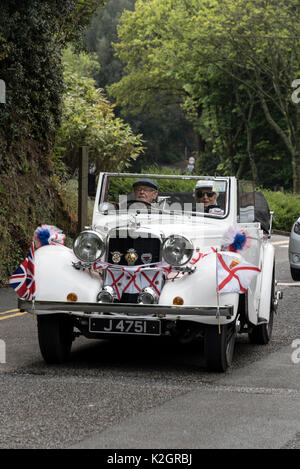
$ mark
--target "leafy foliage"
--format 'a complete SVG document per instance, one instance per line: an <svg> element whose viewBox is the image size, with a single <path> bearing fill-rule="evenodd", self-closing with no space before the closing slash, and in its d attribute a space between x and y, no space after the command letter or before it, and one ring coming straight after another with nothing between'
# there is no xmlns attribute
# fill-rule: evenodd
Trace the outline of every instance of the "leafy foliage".
<svg viewBox="0 0 300 469"><path fill-rule="evenodd" d="M0 104L0 251L1 258L0 271L0 285L4 282L26 254L34 230L39 223L57 224L66 230L72 230L69 214L64 208L56 187L51 179L53 167L51 156L56 134L61 118L61 101L64 88L61 58L62 51L68 41L80 42L80 37L89 20L91 15L103 0L67 0L63 2L56 0L46 0L42 2L35 0L2 0L0 22L0 78L6 82L6 105Z"/></svg>
<svg viewBox="0 0 300 469"><path fill-rule="evenodd" d="M274 229L282 230L289 233L292 227L295 222L299 217L300 209L300 197L294 194L290 193L275 192L268 190L262 190L269 204L270 210L274 211L273 226Z"/></svg>
<svg viewBox="0 0 300 469"><path fill-rule="evenodd" d="M0 37L4 39L4 45L5 57L1 51L0 76L6 83L7 95L7 104L0 107L0 144L1 154L0 169L10 168L8 162L13 157L21 170L26 159L29 165L32 158L38 159L41 166L45 171L49 171L49 157L53 145L56 130L60 123L61 106L61 98L63 91L63 82L61 60L61 51L67 41L78 39L81 31L87 24L92 13L101 2L93 0L68 0L62 3L57 0L50 0L43 2L25 0L21 2L14 0L4 0L1 4Z"/></svg>
<svg viewBox="0 0 300 469"><path fill-rule="evenodd" d="M119 41L115 45L117 55L126 65L127 74L117 83L110 86L110 90L119 105L138 112L143 108L155 106L156 89L181 102L196 131L204 141L198 155L198 166L202 171L207 166L203 156L207 156L216 170L228 174L245 174L250 167L254 181L264 183L264 177L259 167L264 167L264 161L259 160L267 154L270 164L274 159L274 154L280 157L281 165L289 165L290 171L283 174L278 164L277 180L284 176L286 186L290 185L292 173L294 191L300 191L300 109L291 102L291 84L299 72L300 37L299 32L299 10L297 0L259 0L255 2L248 0L164 0L152 0L145 2L140 0L135 3L135 12L124 11L119 29ZM264 142L265 152L261 151Z"/></svg>
<svg viewBox="0 0 300 469"><path fill-rule="evenodd" d="M113 43L118 41L117 28L121 16L124 10L133 10L136 0L109 0L106 4L104 8L100 8L97 13L92 19L91 23L85 34L85 42L88 49L94 53L101 67L93 76L100 88L104 88L109 85L120 80L124 73L122 64L118 57L114 56Z"/></svg>
<svg viewBox="0 0 300 469"><path fill-rule="evenodd" d="M86 145L89 149L89 162L95 164L97 170L121 170L129 166L132 160L136 159L142 151L142 141L140 135L134 135L129 125L114 116L113 107L105 97L103 91L95 88L94 80L90 78L83 78L67 69L65 76L66 91L63 102L62 124L57 134L56 144L54 150L54 159L63 161L68 167L74 170L77 165L77 151L80 146Z"/></svg>
<svg viewBox="0 0 300 469"><path fill-rule="evenodd" d="M62 60L64 67L64 69L70 72L76 73L79 77L83 77L92 78L97 74L100 69L100 65L98 61L95 53L87 53L84 51L74 51L74 47L70 44L63 52Z"/></svg>
<svg viewBox="0 0 300 469"><path fill-rule="evenodd" d="M159 82L155 85L153 74L142 73L140 79L137 75L124 90L122 104L115 109L115 113L129 123L134 132L143 134L145 150L144 157L136 160L132 166L132 171L140 171L144 164L148 165L152 163L163 164L170 164L183 159L186 149L192 151L195 147L193 130L191 124L186 119L180 106L181 98L175 97ZM108 86L122 79L126 80L126 73L125 66L122 62L114 53L113 44L118 42L117 30L122 13L133 10L136 0L110 0L98 13L93 19L86 35L86 43L89 50L96 54L100 65L100 70L93 75L98 86L107 90ZM146 88L153 89L152 100L145 99L142 90ZM110 100L114 98L110 93Z"/></svg>
<svg viewBox="0 0 300 469"><path fill-rule="evenodd" d="M145 166L141 173L142 174L154 175L152 178L158 185L159 193L170 192L174 191L183 192L192 192L195 186L195 180L178 180L174 181L174 179L156 179L155 175L181 175L181 172L178 170L171 169L167 167L159 167L155 165ZM119 194L127 195L133 192L132 186L134 179L126 177L111 177L109 187L110 201L114 202L118 201Z"/></svg>

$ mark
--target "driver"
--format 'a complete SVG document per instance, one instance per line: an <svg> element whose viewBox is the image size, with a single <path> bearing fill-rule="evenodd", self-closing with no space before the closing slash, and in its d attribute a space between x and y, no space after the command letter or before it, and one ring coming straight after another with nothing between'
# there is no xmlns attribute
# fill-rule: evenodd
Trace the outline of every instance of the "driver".
<svg viewBox="0 0 300 469"><path fill-rule="evenodd" d="M203 181L199 180L196 185L194 191L195 200L197 204L203 204L205 213L209 213L223 216L224 212L218 204L217 200L219 193L214 190L214 186L213 181Z"/></svg>
<svg viewBox="0 0 300 469"><path fill-rule="evenodd" d="M156 183L152 180L148 178L141 178L133 183L133 187L134 195L135 199L138 200L144 201L150 203L154 203L157 201L158 191L158 187Z"/></svg>

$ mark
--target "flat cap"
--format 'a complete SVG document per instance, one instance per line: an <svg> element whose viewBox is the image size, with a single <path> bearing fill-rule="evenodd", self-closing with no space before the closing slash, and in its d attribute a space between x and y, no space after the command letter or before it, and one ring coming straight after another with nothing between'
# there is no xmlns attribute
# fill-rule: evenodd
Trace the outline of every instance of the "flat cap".
<svg viewBox="0 0 300 469"><path fill-rule="evenodd" d="M158 190L158 186L156 182L155 183L152 179L146 178L142 178L137 180L133 183L133 186L134 188L138 186L143 185L151 187L156 190Z"/></svg>

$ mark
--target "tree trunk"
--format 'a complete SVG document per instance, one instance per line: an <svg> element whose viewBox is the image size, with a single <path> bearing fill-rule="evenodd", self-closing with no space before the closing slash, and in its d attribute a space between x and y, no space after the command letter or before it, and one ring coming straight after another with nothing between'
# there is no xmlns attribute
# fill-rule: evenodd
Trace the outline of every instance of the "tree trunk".
<svg viewBox="0 0 300 469"><path fill-rule="evenodd" d="M253 135L251 125L251 117L250 120L246 120L247 141L247 152L250 164L252 174L252 178L254 182L255 186L259 185L259 178L255 159L255 155L253 151ZM251 109L251 113L249 112L249 116L250 114L252 115L252 111ZM253 108L253 104L251 104L252 109L254 109Z"/></svg>
<svg viewBox="0 0 300 469"><path fill-rule="evenodd" d="M196 146L197 158L198 161L197 164L198 171L201 173L204 173L205 171L204 150L205 152L205 142L201 136L198 132L196 132L195 137Z"/></svg>
<svg viewBox="0 0 300 469"><path fill-rule="evenodd" d="M273 118L271 114L267 103L264 95L261 90L262 85L259 73L256 74L258 89L258 93L263 110L267 121L270 125L280 137L285 144L288 150L291 155L292 161L293 183L293 193L300 193L300 137L299 132L300 120L299 118L300 112L299 108L296 108L296 116L297 122L295 135L293 137L292 132L288 131L284 131L277 123ZM287 128L291 130L291 123L287 122Z"/></svg>
<svg viewBox="0 0 300 469"><path fill-rule="evenodd" d="M292 153L292 161L293 181L293 192L297 194L300 194L300 152L299 150Z"/></svg>
<svg viewBox="0 0 300 469"><path fill-rule="evenodd" d="M241 179L243 175L244 170L246 165L247 159L247 154L245 153L244 152L241 160L239 164L239 166L236 172L236 177L237 179Z"/></svg>
<svg viewBox="0 0 300 469"><path fill-rule="evenodd" d="M293 192L299 194L300 192L300 109L299 105L296 105L296 124L294 137L295 143L295 150L292 154L292 159L293 179Z"/></svg>

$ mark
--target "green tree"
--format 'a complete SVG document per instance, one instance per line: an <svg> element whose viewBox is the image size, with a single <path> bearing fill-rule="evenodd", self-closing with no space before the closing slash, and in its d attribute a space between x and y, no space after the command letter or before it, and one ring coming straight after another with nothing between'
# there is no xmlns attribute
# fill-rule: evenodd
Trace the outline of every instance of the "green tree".
<svg viewBox="0 0 300 469"><path fill-rule="evenodd" d="M145 143L145 150L144 157L137 159L133 166L134 171L139 171L143 165L155 162L159 164L171 164L175 161L182 159L186 148L194 148L194 138L191 125L185 118L183 112L179 106L178 99L165 93L163 87L157 87L153 93L153 106L149 102L141 103L138 110L133 106L123 104L116 108L115 112L130 124L135 133L142 133ZM111 84L119 81L126 73L124 64L114 53L113 43L118 42L117 28L122 14L125 10L133 11L136 0L110 0L103 9L99 10L98 14L94 17L86 35L86 42L88 49L97 55L100 66L98 73L93 75L99 87L106 89ZM130 104L133 93L137 89L137 103L141 95L138 88L138 83L133 82L130 91L128 104ZM146 86L145 80L141 86ZM111 95L109 99L115 99Z"/></svg>
<svg viewBox="0 0 300 469"><path fill-rule="evenodd" d="M117 103L136 108L153 101L152 96L157 88L167 90L168 94L180 97L202 138L208 135L215 149L226 141L225 150L230 148L233 135L228 129L239 130L234 121L230 125L230 106L243 123L244 147L252 167L253 175L257 174L253 137L257 137L256 128L262 130L255 113L259 107L263 112L265 124L277 135L286 147L284 163L292 162L294 190L299 192L299 108L291 102L291 84L299 72L299 11L296 0L278 1L272 0L240 1L202 0L152 0L148 2L137 1L134 12L124 12L119 30L119 42L115 46L119 58L126 63L127 75L118 83L110 87L111 93L117 98ZM229 152L228 165L232 169L232 162L238 155L232 148ZM221 90L231 81L234 92L227 95ZM265 141L262 131L261 138ZM205 95L206 89L210 95ZM282 148L279 144L282 157Z"/></svg>
<svg viewBox="0 0 300 469"><path fill-rule="evenodd" d="M103 1L90 0L86 1L78 0L68 0L62 3L57 0L49 0L42 2L25 0L21 2L14 0L3 0L1 4L0 35L3 39L1 50L5 49L5 55L0 62L0 78L6 82L7 98L6 105L0 108L0 144L1 154L0 167L3 171L9 167L9 163L13 158L20 167L25 159L37 161L47 172L52 147L54 143L55 133L59 125L61 110L60 106L63 89L63 81L61 61L62 50L68 41L79 41L80 35L88 23L90 16Z"/></svg>
<svg viewBox="0 0 300 469"><path fill-rule="evenodd" d="M110 170L118 171L128 167L143 151L141 135L134 135L129 125L114 116L113 107L105 97L102 90L95 88L95 83L93 79L80 76L67 69L65 75L66 90L63 101L62 123L56 137L56 144L54 150L54 159L65 163L68 168L75 169L77 165L77 151L80 146L85 145L89 147L89 161L95 164L97 170Z"/></svg>
<svg viewBox="0 0 300 469"><path fill-rule="evenodd" d="M72 45L68 45L68 47L64 50L62 58L63 65L65 70L75 73L80 77L84 77L93 78L97 74L100 69L100 65L98 61L95 53L87 53L82 50L78 51L74 51L74 47Z"/></svg>
<svg viewBox="0 0 300 469"><path fill-rule="evenodd" d="M203 3L201 11L191 23L198 26L198 33L192 30L185 37L185 44L188 48L193 43L194 59L203 64L212 63L225 74L233 77L237 84L243 84L251 95L257 97L264 114L267 123L281 139L289 153L293 171L293 190L300 193L300 109L291 100L292 91L291 86L293 81L299 74L300 32L300 12L298 2L294 0L281 1L269 0L258 0L254 1L242 0L235 1L229 0Z"/></svg>
<svg viewBox="0 0 300 469"><path fill-rule="evenodd" d="M51 179L53 168L51 156L61 118L61 102L64 89L61 59L62 52L69 40L79 44L81 36L90 19L90 15L102 4L102 0L67 0L63 2L56 0L46 0L42 2L35 0L2 0L0 20L0 78L6 82L6 104L0 104L0 283L6 282L7 278L26 254L34 230L40 222L55 224L70 232L69 217L56 190Z"/></svg>
<svg viewBox="0 0 300 469"><path fill-rule="evenodd" d="M123 75L123 65L119 59L114 55L114 51L112 43L118 41L117 28L121 16L124 10L133 10L136 0L109 0L106 4L104 8L99 8L97 13L93 18L90 25L85 34L85 43L89 51L92 51L96 56L101 67L93 76L100 88L104 88L109 85L120 80Z"/></svg>

